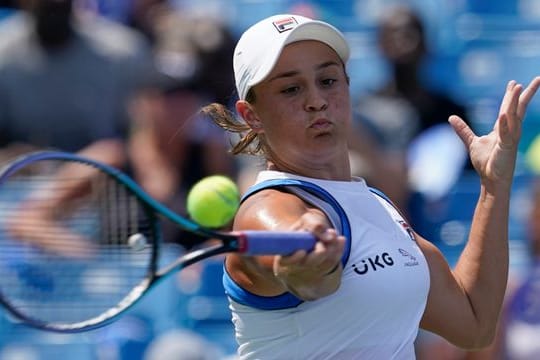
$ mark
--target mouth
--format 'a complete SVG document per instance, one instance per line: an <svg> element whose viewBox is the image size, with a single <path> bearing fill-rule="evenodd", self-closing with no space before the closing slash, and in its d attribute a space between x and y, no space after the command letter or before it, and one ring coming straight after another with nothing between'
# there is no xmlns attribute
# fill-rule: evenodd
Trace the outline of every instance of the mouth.
<svg viewBox="0 0 540 360"><path fill-rule="evenodd" d="M309 128L322 131L322 130L326 130L330 129L333 125L334 124L330 121L325 119L320 119L316 120L310 124Z"/></svg>

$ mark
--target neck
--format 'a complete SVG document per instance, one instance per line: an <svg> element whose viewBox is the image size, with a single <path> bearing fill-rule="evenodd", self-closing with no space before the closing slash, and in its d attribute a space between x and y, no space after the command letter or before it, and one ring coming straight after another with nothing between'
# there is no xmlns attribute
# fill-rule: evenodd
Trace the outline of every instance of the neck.
<svg viewBox="0 0 540 360"><path fill-rule="evenodd" d="M280 171L301 176L325 180L346 181L350 181L352 176L351 169L348 156L341 161L325 164L304 164L300 165L294 164L288 164L281 162L268 160L266 168L268 170Z"/></svg>

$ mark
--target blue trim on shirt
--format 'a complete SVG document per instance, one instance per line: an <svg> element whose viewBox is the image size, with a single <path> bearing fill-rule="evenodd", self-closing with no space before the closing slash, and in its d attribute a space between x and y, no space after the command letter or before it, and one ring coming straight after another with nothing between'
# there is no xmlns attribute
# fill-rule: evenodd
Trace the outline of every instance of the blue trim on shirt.
<svg viewBox="0 0 540 360"><path fill-rule="evenodd" d="M342 207L334 197L320 186L313 183L297 179L273 179L264 181L255 185L248 189L247 193L242 197L241 201L261 190L271 188L282 188L288 186L296 186L312 194L322 200L331 205L338 215L342 224L341 234L347 239L341 261L344 267L347 262L350 254L351 246L351 230L350 223L346 214ZM288 292L280 295L267 297L254 294L240 287L230 276L225 269L223 277L223 284L227 295L235 301L241 304L264 310L274 310L292 308L300 305L303 301L292 294Z"/></svg>
<svg viewBox="0 0 540 360"><path fill-rule="evenodd" d="M254 294L240 287L230 276L225 268L223 278L223 284L226 294L235 301L241 304L264 310L274 310L292 308L300 305L303 301L292 294L288 292L277 296L262 296Z"/></svg>
<svg viewBox="0 0 540 360"><path fill-rule="evenodd" d="M379 196L385 200L391 205L394 207L396 207L395 206L388 196L386 195L381 191L377 189L372 187L368 187L369 190L373 193Z"/></svg>

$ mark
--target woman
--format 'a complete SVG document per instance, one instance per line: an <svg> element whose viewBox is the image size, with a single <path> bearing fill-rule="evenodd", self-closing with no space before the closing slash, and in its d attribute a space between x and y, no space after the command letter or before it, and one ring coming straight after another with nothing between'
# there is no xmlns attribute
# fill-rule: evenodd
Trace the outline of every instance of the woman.
<svg viewBox="0 0 540 360"><path fill-rule="evenodd" d="M527 105L540 85L539 76L525 89L514 81L508 83L497 121L490 135L477 137L461 118L453 116L448 120L468 149L472 162L481 179L481 193L473 220L469 241L455 269L451 270L442 254L432 244L413 232L398 211L384 195L368 187L362 179L351 177L347 141L351 123L351 107L346 63L350 51L341 33L329 24L294 15L278 15L263 20L247 30L238 41L234 57L234 70L239 98L235 108L244 121L238 121L221 106L214 104L202 109L226 130L240 133L242 139L232 148L233 153L263 154L267 168L258 174L257 183L245 196L234 222L234 229L309 230L319 240L312 252L298 251L288 256L249 257L230 255L226 257L224 284L229 298L239 346L238 355L243 359L414 359L414 342L419 326L442 336L460 347L471 349L484 347L492 342L505 290L508 268L507 222L510 191L522 121Z"/></svg>

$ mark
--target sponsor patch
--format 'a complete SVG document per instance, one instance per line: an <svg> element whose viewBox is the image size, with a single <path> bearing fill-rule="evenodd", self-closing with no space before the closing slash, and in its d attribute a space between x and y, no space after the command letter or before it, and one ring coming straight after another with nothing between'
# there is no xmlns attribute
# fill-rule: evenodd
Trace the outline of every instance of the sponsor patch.
<svg viewBox="0 0 540 360"><path fill-rule="evenodd" d="M405 250L401 248L398 249L398 250L400 254L404 257L408 258L408 262L407 260L404 264L406 266L415 266L419 265L419 264L415 256L411 254Z"/></svg>
<svg viewBox="0 0 540 360"><path fill-rule="evenodd" d="M397 220L397 221L405 231L408 235L409 237L412 241L416 241L413 230L408 223L402 220Z"/></svg>
<svg viewBox="0 0 540 360"><path fill-rule="evenodd" d="M293 17L289 17L280 20L274 21L273 24L277 30L281 33L292 29L298 24L295 18Z"/></svg>

